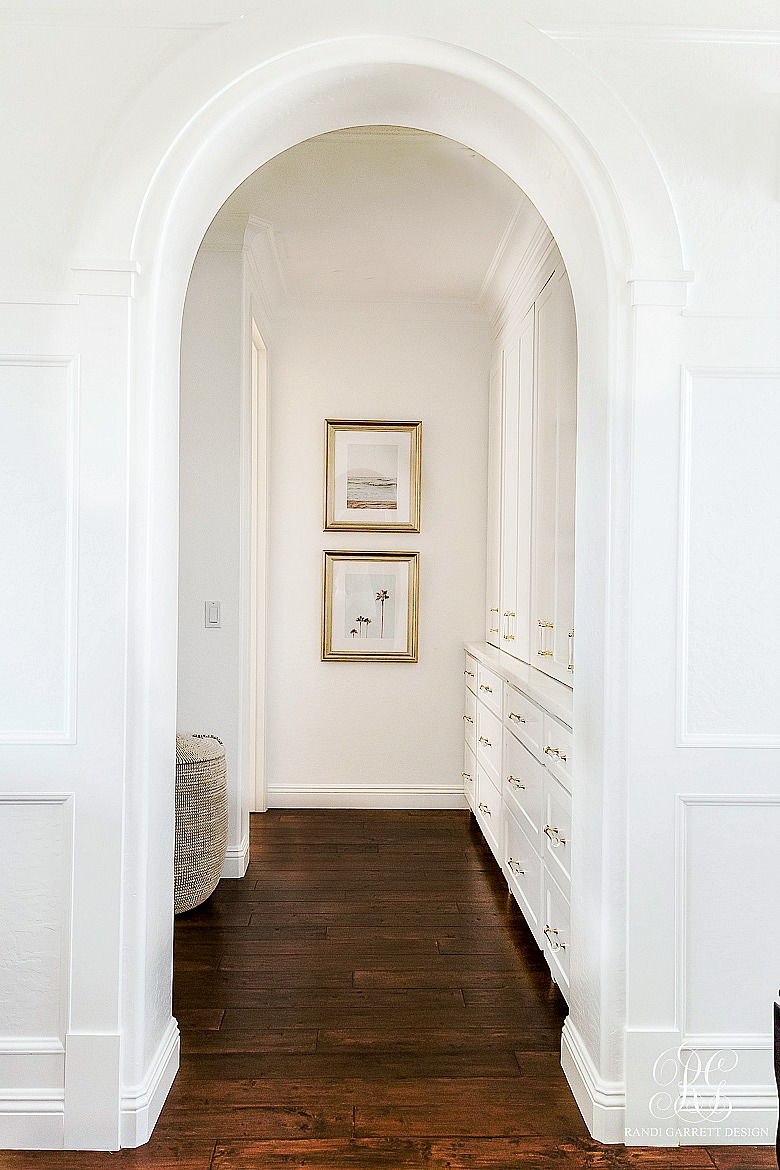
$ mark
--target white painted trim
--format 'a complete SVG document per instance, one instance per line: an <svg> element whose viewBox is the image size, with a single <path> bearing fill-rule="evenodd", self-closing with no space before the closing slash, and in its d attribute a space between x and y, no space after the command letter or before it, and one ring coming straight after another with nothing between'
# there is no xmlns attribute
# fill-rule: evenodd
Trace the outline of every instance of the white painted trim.
<svg viewBox="0 0 780 1170"><path fill-rule="evenodd" d="M120 1140L122 1147L136 1147L148 1142L179 1068L180 1050L180 1035L177 1020L172 1017L142 1082L138 1085L124 1090L121 1097Z"/></svg>
<svg viewBox="0 0 780 1170"><path fill-rule="evenodd" d="M402 787L384 787L380 788L350 787L287 786L270 784L268 788L268 808L326 808L405 809L467 809L468 805L461 786L436 788Z"/></svg>
<svg viewBox="0 0 780 1170"><path fill-rule="evenodd" d="M675 1015L675 1026L685 1047L722 1048L760 1048L772 1046L769 1021L766 1035L757 1038L752 1034L699 1034L688 1031L686 1014L688 971L688 914L688 810L692 807L748 807L753 806L780 807L780 793L728 794L704 794L678 794L676 802L675 849L675 927L676 945L675 968L677 976ZM756 1038L762 1042L755 1044Z"/></svg>
<svg viewBox="0 0 780 1170"><path fill-rule="evenodd" d="M476 298L477 305L483 303L499 265L506 251L519 219L524 206L523 201L518 201L508 221L504 231L497 245L487 269Z"/></svg>
<svg viewBox="0 0 780 1170"><path fill-rule="evenodd" d="M134 298L136 278L141 271L137 261L131 259L123 260L112 260L90 259L78 261L70 267L74 275L77 299L83 296L104 296Z"/></svg>
<svg viewBox="0 0 780 1170"><path fill-rule="evenodd" d="M540 274L549 262L552 269L560 254L556 243L546 222L542 221L535 230L520 258L492 317L494 336L498 336L514 315L522 316L540 291Z"/></svg>
<svg viewBox="0 0 780 1170"><path fill-rule="evenodd" d="M47 730L27 729L0 731L0 744L37 745L45 744L74 745L77 741L78 619L78 587L79 433L80 364L78 355L0 354L0 367L62 368L66 371L67 417L67 482L65 604L67 619L65 654L66 668L62 727Z"/></svg>
<svg viewBox="0 0 780 1170"><path fill-rule="evenodd" d="M591 1134L596 1140L610 1144L624 1143L625 1137L625 1084L621 1082L609 1082L599 1076L582 1038L569 1017L564 1023L561 1040L561 1064L570 1088Z"/></svg>
<svg viewBox="0 0 780 1170"><path fill-rule="evenodd" d="M64 1055L65 1049L60 1037L50 1037L30 1036L24 1037L0 1036L0 1055Z"/></svg>
<svg viewBox="0 0 780 1170"><path fill-rule="evenodd" d="M17 1094L12 1090L0 1090L0 1150L62 1150L64 1145L64 1092L47 1090L36 1091L28 1090Z"/></svg>
<svg viewBox="0 0 780 1170"><path fill-rule="evenodd" d="M679 502L678 547L678 601L676 651L677 668L676 723L677 727L676 742L677 747L720 747L763 748L780 746L780 733L750 734L719 732L695 734L689 731L687 700L689 680L689 661L688 657L689 635L690 553L691 464L693 384L697 378L742 379L780 379L780 368L683 367L681 373Z"/></svg>
<svg viewBox="0 0 780 1170"><path fill-rule="evenodd" d="M685 27L664 25L600 24L585 23L558 28L552 27L540 30L555 41L573 40L603 41L626 40L657 41L675 43L771 44L780 43L780 33L775 29L764 29Z"/></svg>
<svg viewBox="0 0 780 1170"><path fill-rule="evenodd" d="M221 878L232 879L242 879L248 867L250 846L248 835L243 838L239 845L228 849L221 873Z"/></svg>

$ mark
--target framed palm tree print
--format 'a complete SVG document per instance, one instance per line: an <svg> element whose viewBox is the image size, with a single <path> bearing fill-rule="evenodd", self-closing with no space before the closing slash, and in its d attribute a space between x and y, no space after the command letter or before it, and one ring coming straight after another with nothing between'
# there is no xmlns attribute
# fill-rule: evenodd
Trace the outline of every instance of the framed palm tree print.
<svg viewBox="0 0 780 1170"><path fill-rule="evenodd" d="M328 419L325 428L325 506L324 529L343 531L397 531L420 532L421 461L422 422L354 421Z"/></svg>
<svg viewBox="0 0 780 1170"><path fill-rule="evenodd" d="M324 555L323 590L322 661L376 661L417 662L418 633L419 552L363 552L326 551Z"/></svg>

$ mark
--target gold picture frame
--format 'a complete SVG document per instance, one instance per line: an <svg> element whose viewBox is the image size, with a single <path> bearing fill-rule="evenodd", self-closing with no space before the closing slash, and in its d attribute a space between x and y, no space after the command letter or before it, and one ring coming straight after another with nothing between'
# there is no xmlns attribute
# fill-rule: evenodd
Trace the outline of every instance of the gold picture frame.
<svg viewBox="0 0 780 1170"><path fill-rule="evenodd" d="M327 419L325 423L324 500L324 531L395 532L420 532L422 422L364 421Z"/></svg>
<svg viewBox="0 0 780 1170"><path fill-rule="evenodd" d="M323 557L322 661L418 662L419 552L325 551Z"/></svg>

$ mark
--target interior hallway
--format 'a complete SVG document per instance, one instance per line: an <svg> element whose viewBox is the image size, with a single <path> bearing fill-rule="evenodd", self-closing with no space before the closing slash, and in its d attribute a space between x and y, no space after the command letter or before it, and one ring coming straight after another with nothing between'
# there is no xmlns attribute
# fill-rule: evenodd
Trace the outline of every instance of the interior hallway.
<svg viewBox="0 0 780 1170"><path fill-rule="evenodd" d="M118 1153L0 1153L1 1170L102 1170L117 1166L169 1170L347 1170L404 1170L486 1170L633 1167L763 1170L776 1166L772 1147L627 1150L590 1141L559 1066L559 1035L566 1007L482 837L466 812L276 810L252 818L252 860L244 881L223 881L210 902L176 921L175 1012L182 1030L182 1068L149 1146Z"/></svg>

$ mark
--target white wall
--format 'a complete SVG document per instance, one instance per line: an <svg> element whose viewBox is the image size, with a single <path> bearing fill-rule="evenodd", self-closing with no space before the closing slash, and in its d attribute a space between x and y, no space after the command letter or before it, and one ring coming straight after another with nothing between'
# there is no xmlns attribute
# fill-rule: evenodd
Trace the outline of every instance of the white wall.
<svg viewBox="0 0 780 1170"><path fill-rule="evenodd" d="M462 806L460 721L462 643L478 634L484 595L488 367L490 338L487 322L478 310L409 304L388 305L351 302L301 310L277 322L269 355L270 395L270 527L266 762L270 805ZM324 419L329 418L423 420L421 534L327 533L322 531ZM415 663L321 663L322 549L420 549L419 661Z"/></svg>
<svg viewBox="0 0 780 1170"><path fill-rule="evenodd" d="M187 293L182 330L180 412L180 458L178 724L180 732L214 734L225 744L229 786L229 850L232 862L246 854L246 818L239 805L244 757L240 750L241 700L240 608L241 598L241 510L244 307L242 254L238 249L218 249L205 246L198 253ZM221 628L205 628L205 602L215 600L221 604Z"/></svg>

